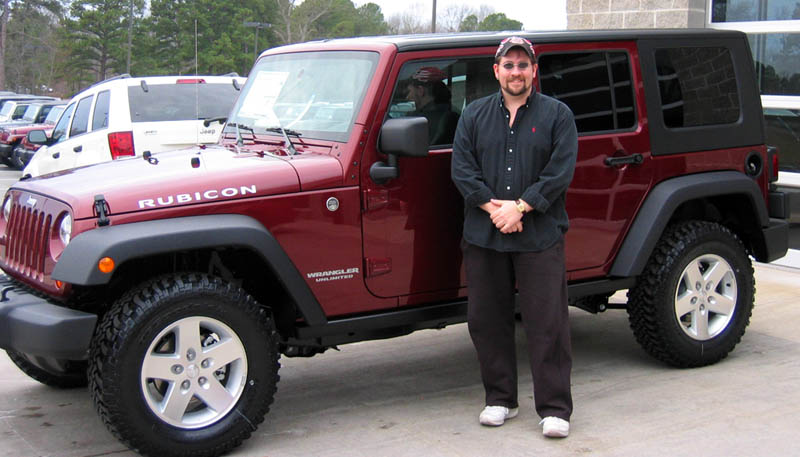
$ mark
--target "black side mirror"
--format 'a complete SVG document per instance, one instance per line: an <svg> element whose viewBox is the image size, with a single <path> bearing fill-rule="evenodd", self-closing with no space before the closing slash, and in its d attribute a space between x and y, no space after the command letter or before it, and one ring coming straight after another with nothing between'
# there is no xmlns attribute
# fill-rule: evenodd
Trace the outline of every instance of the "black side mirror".
<svg viewBox="0 0 800 457"><path fill-rule="evenodd" d="M49 144L49 139L46 134L43 130L32 130L27 135L27 139L31 144L45 145Z"/></svg>
<svg viewBox="0 0 800 457"><path fill-rule="evenodd" d="M397 161L397 156L416 157L427 157L429 144L428 133L428 120L423 117L410 117L404 118L388 119L381 128L379 144L379 150L387 155L387 163L379 161L372 164L370 168L370 178L378 184L383 184L398 176Z"/></svg>
<svg viewBox="0 0 800 457"><path fill-rule="evenodd" d="M429 139L429 129L428 120L424 117L407 117L387 120L382 127L380 136L379 147L381 152L392 155L414 157L424 157L428 155Z"/></svg>

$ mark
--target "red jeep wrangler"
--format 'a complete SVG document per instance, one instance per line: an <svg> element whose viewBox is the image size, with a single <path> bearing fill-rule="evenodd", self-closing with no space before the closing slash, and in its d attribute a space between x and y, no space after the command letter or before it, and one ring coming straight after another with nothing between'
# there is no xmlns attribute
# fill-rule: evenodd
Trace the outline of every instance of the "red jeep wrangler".
<svg viewBox="0 0 800 457"><path fill-rule="evenodd" d="M504 33L346 39L299 44L268 50L259 57L229 118L206 120L226 123L220 145L153 154L20 181L5 196L0 227L0 266L5 271L0 308L0 345L24 372L47 385L64 386L89 385L96 408L108 428L129 447L148 455L216 455L237 446L262 422L276 391L280 356L309 356L339 344L406 334L418 329L437 328L465 321L466 293L460 248L463 204L449 177L454 120L469 102L499 90L492 72L493 54ZM764 144L764 122L746 35L734 31L668 31L559 32L524 35L535 44L540 67L536 85L543 92L563 100L574 112L580 138L576 173L567 197L571 227L566 240L571 302L591 312L604 311L613 292L629 288L627 308L634 335L648 353L669 364L688 368L722 360L743 336L754 304L754 281L751 257L766 263L786 254L788 198L772 189L777 178L777 153ZM443 113L432 115L431 98Z"/></svg>

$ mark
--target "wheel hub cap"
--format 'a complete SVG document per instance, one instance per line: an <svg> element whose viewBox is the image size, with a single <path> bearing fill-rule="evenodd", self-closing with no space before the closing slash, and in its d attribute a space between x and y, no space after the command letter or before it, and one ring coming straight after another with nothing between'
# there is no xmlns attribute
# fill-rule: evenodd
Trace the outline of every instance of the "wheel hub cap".
<svg viewBox="0 0 800 457"><path fill-rule="evenodd" d="M142 361L140 379L142 393L151 412L159 419L173 426L184 429L197 429L216 423L224 417L235 407L247 384L247 360L245 348L239 337L228 325L214 318L196 316L181 319L169 325L156 336L145 353Z"/></svg>
<svg viewBox="0 0 800 457"><path fill-rule="evenodd" d="M693 339L703 341L711 339L723 332L731 321L736 307L737 297L737 287L735 274L733 268L724 258L713 254L704 254L690 261L681 274L675 293L675 316L684 332Z"/></svg>

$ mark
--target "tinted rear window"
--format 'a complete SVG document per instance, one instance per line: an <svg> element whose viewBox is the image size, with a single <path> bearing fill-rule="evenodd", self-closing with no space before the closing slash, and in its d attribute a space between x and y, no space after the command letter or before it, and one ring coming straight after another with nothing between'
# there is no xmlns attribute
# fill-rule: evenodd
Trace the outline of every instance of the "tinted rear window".
<svg viewBox="0 0 800 457"><path fill-rule="evenodd" d="M739 118L740 112L739 99L733 62L729 50L722 47L682 47L661 49L655 51L659 89L665 125L669 128L692 127L735 123Z"/></svg>
<svg viewBox="0 0 800 457"><path fill-rule="evenodd" d="M173 84L149 85L146 92L139 85L128 87L131 122L149 122L204 119L212 117L223 117L228 115L239 93L230 83L216 84L202 83L198 84Z"/></svg>

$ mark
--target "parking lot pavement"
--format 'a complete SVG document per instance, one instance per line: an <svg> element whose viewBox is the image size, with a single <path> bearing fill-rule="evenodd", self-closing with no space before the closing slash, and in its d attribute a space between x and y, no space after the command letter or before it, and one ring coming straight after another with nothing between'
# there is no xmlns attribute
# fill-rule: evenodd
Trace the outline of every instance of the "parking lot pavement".
<svg viewBox="0 0 800 457"><path fill-rule="evenodd" d="M574 354L573 389L575 407L570 438L558 441L543 439L532 403L530 381L523 344L518 344L521 400L520 415L500 428L481 427L477 421L483 395L476 359L465 325L421 332L395 339L346 345L310 359L283 359L278 394L266 421L232 456L503 456L558 455L649 456L700 455L705 456L800 455L800 444L795 437L800 425L800 331L800 307L796 302L800 270L774 266L756 265L757 303L747 334L729 357L716 365L698 369L672 369L652 359L641 350L633 338L624 311L610 311L595 316L575 309L571 313ZM26 378L4 354L0 357L0 456L134 456L106 431L94 412L86 389L62 391L48 388Z"/></svg>
<svg viewBox="0 0 800 457"><path fill-rule="evenodd" d="M14 183L19 180L21 175L21 171L8 168L8 167L0 163L0 190L2 190L3 195L7 189Z"/></svg>

